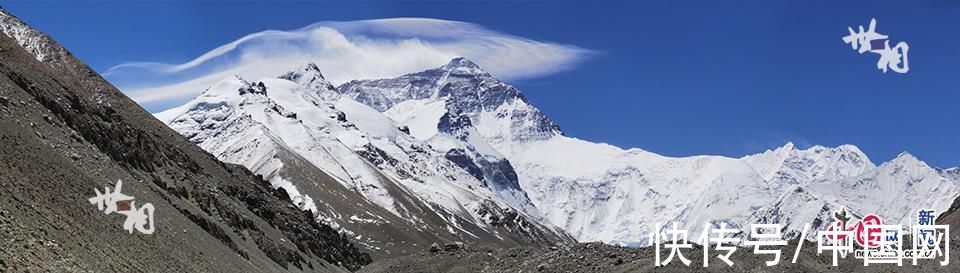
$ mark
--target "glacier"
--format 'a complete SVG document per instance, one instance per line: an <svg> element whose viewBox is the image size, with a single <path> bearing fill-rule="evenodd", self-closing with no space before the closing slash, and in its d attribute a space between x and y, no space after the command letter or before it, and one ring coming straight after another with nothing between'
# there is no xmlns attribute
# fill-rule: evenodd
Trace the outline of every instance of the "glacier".
<svg viewBox="0 0 960 273"><path fill-rule="evenodd" d="M788 237L797 237L804 223L830 223L833 211L845 208L857 215L875 213L887 217L897 223L907 223L916 209L929 208L944 212L957 195L956 169L937 170L907 156L877 166L855 145L832 147L815 146L800 150L791 142L780 148L738 158L716 156L667 157L637 148L625 149L602 143L595 143L564 135L559 126L531 104L518 89L498 80L465 58L455 58L442 67L389 79L357 80L345 83L338 88L340 92L387 114L398 122L423 135L433 135L437 129L449 126L445 115L465 117L460 126L475 129L482 139L470 140L477 147L483 141L509 161L518 175L519 184L550 224L561 227L580 241L596 241L631 246L647 246L650 233L675 221L693 234L698 234L705 225L718 226L721 222L744 230L752 223L780 223ZM888 204L891 193L901 197Z"/></svg>

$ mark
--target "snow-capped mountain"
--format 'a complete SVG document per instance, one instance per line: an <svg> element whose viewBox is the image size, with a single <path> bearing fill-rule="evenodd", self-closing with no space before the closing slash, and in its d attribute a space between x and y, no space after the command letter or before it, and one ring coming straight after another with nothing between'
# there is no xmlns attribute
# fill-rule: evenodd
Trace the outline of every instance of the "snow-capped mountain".
<svg viewBox="0 0 960 273"><path fill-rule="evenodd" d="M803 238L809 240L816 240L816 230L822 230L834 222L834 213L845 208L839 204L819 198L808 189L798 185L791 185L773 202L754 213L746 222L754 224L783 224L782 231L784 238L796 238L801 236L805 224L809 224L810 228ZM854 219L860 219L863 215L847 210ZM745 235L749 232L744 230L742 234Z"/></svg>
<svg viewBox="0 0 960 273"><path fill-rule="evenodd" d="M945 211L957 194L956 169L936 170L907 154L877 166L856 146L798 148L793 144L741 158L714 156L668 157L639 149L625 149L565 136L557 124L536 108L515 88L499 80L465 58L456 58L441 67L390 79L356 80L335 87L325 80L315 65L306 64L276 78L250 82L237 78L224 80L187 105L157 115L186 136L223 160L245 165L285 189L302 208L317 211L319 218L348 230L365 230L364 222L424 231L412 238L437 233L463 240L462 234L488 233L501 240L489 227L498 225L486 214L493 210L525 222L522 234L534 238L563 238L548 226L555 225L581 241L597 241L634 246L647 245L650 232L676 221L696 235L707 225L726 224L746 230L751 223L781 223L787 236L797 236L806 222L816 229L832 222L832 213L844 207L855 216L876 213L892 222L907 223L920 207ZM291 173L305 164L314 167L313 173L329 174L340 189L318 200L321 191L309 187L331 189L328 184L310 186L315 180ZM351 208L349 216L329 198L358 194L370 204ZM374 236L365 241L375 247L388 240ZM372 206L388 213L363 212ZM890 202L891 193L899 197Z"/></svg>
<svg viewBox="0 0 960 273"><path fill-rule="evenodd" d="M937 170L940 175L944 177L960 183L960 167L954 167L952 168L944 169L940 169L938 168Z"/></svg>
<svg viewBox="0 0 960 273"><path fill-rule="evenodd" d="M495 78L472 62L464 58L455 58L445 65L438 68L405 75L392 79L368 80L357 80L345 83L338 88L340 92L376 109L390 113L395 117L417 116L414 112L421 112L413 105L433 105L435 111L441 104L447 111L436 111L434 115L404 121L418 126L412 130L423 128L423 134L428 135L434 130L450 130L459 127L474 127L486 141L496 149L497 153L509 156L515 143L520 144L532 141L545 140L561 134L560 128L543 113L531 105L519 90Z"/></svg>
<svg viewBox="0 0 960 273"><path fill-rule="evenodd" d="M784 229L786 233L799 234L803 223L810 223L814 230L834 222L832 212L844 208L853 214L855 219L870 213L877 214L888 223L908 225L915 222L918 209L935 209L939 212L944 212L958 195L958 183L948 178L908 153L902 153L897 158L875 167L858 148L846 144L836 148L827 148L816 146L806 150L798 150L790 143L780 149L742 158L761 170L772 163L783 162L776 168L782 170L770 177L769 182L789 185L788 189L778 200L762 209L751 218L751 223L787 223ZM814 239L813 235L808 232L807 239ZM789 162L803 162L798 164Z"/></svg>
<svg viewBox="0 0 960 273"><path fill-rule="evenodd" d="M161 113L156 116L198 145L226 162L244 165L269 180L274 186L284 188L294 202L303 209L314 211L318 218L356 236L357 241L373 249L388 248L384 251L405 251L397 247L411 243L428 244L439 240L471 242L476 241L505 245L562 243L569 240L563 232L539 223L537 211L521 190L493 184L492 179L507 176L490 170L508 169L499 165L507 161L484 157L474 161L476 151L491 148L471 146L468 130L460 133L457 138L437 138L428 144L413 136L411 132L377 110L340 95L313 64L304 64L278 77L251 82L238 77L224 79L187 104ZM493 163L478 174L465 166L477 161ZM452 148L441 153L430 145L441 145Z"/></svg>
<svg viewBox="0 0 960 273"><path fill-rule="evenodd" d="M953 185L925 164L907 164L898 160L877 167L856 146L844 145L834 148L818 146L798 150L791 142L775 150L739 158L715 156L667 157L639 149L626 150L606 144L585 141L563 135L558 125L529 103L520 91L498 80L466 59L457 58L442 67L389 79L351 81L338 87L340 92L385 113L420 138L428 138L450 125L450 116L456 116L456 127L463 131L475 129L481 139L470 139L477 146L484 141L506 158L516 171L519 183L548 222L563 228L580 241L599 241L628 245L645 245L649 234L656 225L664 226L676 220L696 235L707 221L715 225L721 221L741 228L755 221L785 224L787 234L796 236L803 223L819 223L831 221L832 212L845 206L857 213L878 213L896 221L911 219L909 209L934 208L943 212L957 195ZM885 191L895 191L917 195L895 200L890 204L880 204L871 200L889 200Z"/></svg>
<svg viewBox="0 0 960 273"><path fill-rule="evenodd" d="M497 80L473 63L463 58L455 58L442 67L387 80L352 81L340 86L339 92L383 112L409 131L412 136L428 143L436 150L496 191L501 198L532 215L539 216L540 212L534 207L520 185L517 173L512 165L500 152L504 149L503 144L518 140L545 139L559 133L559 128L536 109L526 103L526 99L516 89ZM495 143L488 141L490 136L496 139Z"/></svg>
<svg viewBox="0 0 960 273"><path fill-rule="evenodd" d="M829 148L817 145L805 150L797 149L792 142L775 150L744 157L743 159L754 168L763 179L770 182L778 192L792 185L800 185L815 181L832 181L858 175L875 167L866 155L856 147L852 145L844 145L834 148Z"/></svg>
<svg viewBox="0 0 960 273"><path fill-rule="evenodd" d="M816 181L809 184L809 189L823 198L843 205L855 212L863 214L874 213L879 215L890 223L908 225L916 222L917 210L922 209L935 209L939 212L945 212L958 196L958 186L956 182L943 177L935 170L909 153L904 152L894 159L860 175L834 181Z"/></svg>

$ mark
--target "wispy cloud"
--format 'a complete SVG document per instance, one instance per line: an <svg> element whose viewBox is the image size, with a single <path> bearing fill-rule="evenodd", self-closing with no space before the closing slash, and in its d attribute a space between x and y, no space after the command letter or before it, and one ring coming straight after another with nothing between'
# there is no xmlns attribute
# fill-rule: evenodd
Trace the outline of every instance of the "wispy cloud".
<svg viewBox="0 0 960 273"><path fill-rule="evenodd" d="M104 76L141 104L167 105L194 97L217 80L232 75L253 79L277 76L304 60L317 63L331 82L340 83L350 80L391 77L440 66L454 57L462 56L472 60L495 76L508 80L534 78L570 69L592 55L593 51L574 46L534 40L493 31L476 24L462 22L419 18L389 19L340 22L321 22L293 31L280 31L272 30L254 33L214 49L188 62L180 64L131 62L115 66L104 72Z"/></svg>

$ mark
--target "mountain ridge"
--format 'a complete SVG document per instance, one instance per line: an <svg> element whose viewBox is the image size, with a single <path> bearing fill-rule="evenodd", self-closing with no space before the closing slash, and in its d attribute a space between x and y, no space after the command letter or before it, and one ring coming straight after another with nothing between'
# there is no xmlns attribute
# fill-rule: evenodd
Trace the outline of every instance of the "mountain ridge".
<svg viewBox="0 0 960 273"><path fill-rule="evenodd" d="M30 27L4 10L0 10L0 27L6 35L0 35L0 86L0 110L2 125L3 166L0 177L4 182L0 211L6 215L0 227L9 237L0 253L4 269L32 271L54 268L76 271L222 271L235 270L258 271L301 271L340 272L357 269L371 262L369 255L361 252L346 238L328 226L314 221L292 207L282 194L242 167L222 163L189 142L152 116L46 35ZM87 201L94 193L91 189L112 186L116 179L124 180L123 191L136 197L138 202L151 203L156 209L156 232L150 235L131 234L121 229L119 219L98 211Z"/></svg>
<svg viewBox="0 0 960 273"><path fill-rule="evenodd" d="M408 230L425 230L421 235L410 237L403 234L364 234L358 239L380 255L391 256L414 250L401 242L416 238L418 244L445 241L481 242L506 245L563 243L569 241L562 232L540 224L536 218L525 214L531 210L522 206L529 203L524 195L503 195L513 193L509 187L502 190L484 178L496 176L488 172L470 173L464 164L474 164L473 158L464 155L463 161L453 161L451 153L441 153L422 143L381 113L349 98L341 98L324 79L316 65L306 63L276 78L267 78L251 82L235 76L226 78L189 103L155 115L188 138L224 161L244 165L267 177L289 163L276 162L271 169L258 168L255 162L271 160L269 155L279 151L299 156L322 171L328 173L347 190L357 191L366 199L391 212L392 216L372 215L376 218L393 217L393 224ZM366 229L372 222L338 212L348 206L307 197L296 188L310 187L311 180L292 181L289 177L272 176L274 186L287 188L294 200L312 200L320 207L332 208L318 213L324 222L334 222L346 232L354 234L350 229ZM457 138L444 138L438 141L459 143ZM498 194L511 197L504 199L496 198ZM404 205L398 203L401 199L410 201ZM520 203L519 213L512 207Z"/></svg>
<svg viewBox="0 0 960 273"><path fill-rule="evenodd" d="M696 231L707 220L716 225L720 220L740 227L753 214L772 203L795 186L855 179L869 173L876 175L876 165L855 145L842 145L832 148L817 145L806 149L797 149L792 142L777 149L738 158L714 156L665 157L638 148L624 149L606 144L585 141L563 135L557 126L525 99L514 101L524 110L518 113L507 104L484 104L480 107L455 107L467 120L464 127L475 127L482 137L511 163L519 175L520 185L553 224L564 228L581 241L599 240L603 242L631 245L645 245L645 235L656 225L675 220L685 222L687 228ZM448 66L409 74L391 79L357 80L341 85L339 91L387 113L402 123L407 116L417 116L425 107L397 107L409 102L425 105L442 102L446 105L462 105L474 99L470 96L452 97L439 96L440 91L427 92L423 90L447 90L446 94L480 94L486 91L500 92L499 97L521 98L523 93L493 78L478 76L486 74L479 67L469 66L467 79L449 84L444 71ZM814 188L802 191L812 198L827 198L826 204L866 202L862 199L839 200L831 193ZM914 199L918 205L936 205L942 212L949 204L931 199L926 201ZM558 128L549 134L528 134L532 128L534 132L550 131L536 128ZM531 126L539 120L548 120L550 127ZM388 105L378 98L379 94L391 94ZM888 211L898 217L904 217L902 208ZM944 189L948 199L957 196L956 191ZM788 198L778 202L796 202L804 199ZM800 204L790 204L791 210L805 208ZM668 209L658 204L671 204L680 208ZM926 186L940 183L932 180L920 184ZM653 208L648 214L638 210L645 207ZM925 165L913 165L912 168L931 169ZM442 120L431 123L443 128ZM463 63L463 59L455 59L450 63ZM745 200L742 194L754 194ZM488 86L508 86L492 89Z"/></svg>

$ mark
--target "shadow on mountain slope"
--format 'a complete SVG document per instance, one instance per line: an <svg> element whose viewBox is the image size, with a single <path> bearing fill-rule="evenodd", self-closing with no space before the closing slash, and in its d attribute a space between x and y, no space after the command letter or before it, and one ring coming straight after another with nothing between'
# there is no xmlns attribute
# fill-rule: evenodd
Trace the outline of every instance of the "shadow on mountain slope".
<svg viewBox="0 0 960 273"><path fill-rule="evenodd" d="M328 226L317 223L310 214L300 211L267 183L244 168L221 163L161 123L48 37L24 24L0 9L0 23L9 37L0 34L0 184L0 235L0 271L39 271L46 268L76 271L170 272L305 271L337 272L358 269L371 261L369 255L362 253L346 238ZM118 179L123 181L123 193L135 197L136 205L153 203L156 231L149 235L123 230L123 215L102 213L86 199L95 196L93 188L113 187Z"/></svg>

